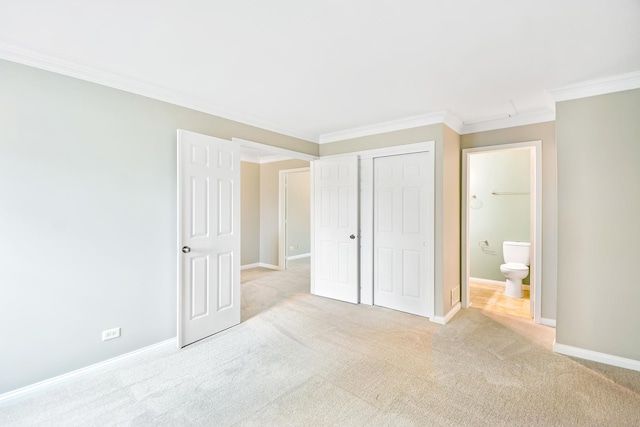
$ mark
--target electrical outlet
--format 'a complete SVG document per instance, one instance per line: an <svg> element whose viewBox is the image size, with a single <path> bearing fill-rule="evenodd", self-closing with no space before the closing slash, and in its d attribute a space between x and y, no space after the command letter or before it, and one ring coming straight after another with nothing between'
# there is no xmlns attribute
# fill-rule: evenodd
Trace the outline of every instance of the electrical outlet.
<svg viewBox="0 0 640 427"><path fill-rule="evenodd" d="M102 332L102 341L110 340L112 339L119 338L120 336L121 330L118 326L118 328L114 328L109 330L106 330Z"/></svg>
<svg viewBox="0 0 640 427"><path fill-rule="evenodd" d="M451 290L451 306L452 306L458 302L460 301L460 291L459 287L457 287Z"/></svg>
<svg viewBox="0 0 640 427"><path fill-rule="evenodd" d="M289 249L290 251L294 251L294 246L290 246Z"/></svg>

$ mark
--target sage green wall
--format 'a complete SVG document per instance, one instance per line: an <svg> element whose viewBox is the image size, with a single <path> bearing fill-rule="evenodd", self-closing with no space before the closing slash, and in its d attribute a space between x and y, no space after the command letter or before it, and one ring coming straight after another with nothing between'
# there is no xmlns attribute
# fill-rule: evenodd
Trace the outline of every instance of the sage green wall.
<svg viewBox="0 0 640 427"><path fill-rule="evenodd" d="M472 154L469 163L469 184L468 193L476 197L477 204L475 208L471 205L469 211L469 236L470 276L475 278L490 279L504 282L505 278L499 268L504 262L502 243L506 240L531 242L530 229L530 196L531 149L517 149L507 151ZM526 195L493 195L492 192L522 192ZM478 243L487 240L488 246L482 246ZM528 283L528 276L523 283Z"/></svg>
<svg viewBox="0 0 640 427"><path fill-rule="evenodd" d="M558 309L556 343L640 361L640 341L638 333L640 325L640 311L637 307L640 296L637 267L640 257L640 89L556 103L558 150Z"/></svg>
<svg viewBox="0 0 640 427"><path fill-rule="evenodd" d="M320 145L320 156L343 154L379 148L429 141L435 141L435 294L435 316L443 316L452 309L450 291L460 285L460 137L445 125L435 124L415 128L362 137Z"/></svg>
<svg viewBox="0 0 640 427"><path fill-rule="evenodd" d="M260 262L260 165L256 163L246 162L241 162L241 265L248 265Z"/></svg>
<svg viewBox="0 0 640 427"><path fill-rule="evenodd" d="M6 61L0 60L0 320L3 346L0 352L0 394L5 392L121 355L176 336L176 130L180 128L228 139L237 137L316 155L318 150L315 144L115 89ZM122 337L102 343L101 331L115 327L122 327Z"/></svg>
<svg viewBox="0 0 640 427"><path fill-rule="evenodd" d="M461 143L462 149L482 147L521 142L542 140L542 247L541 316L546 319L556 319L557 269L557 233L558 229L557 194L557 169L556 128L555 121L536 124L461 135Z"/></svg>
<svg viewBox="0 0 640 427"><path fill-rule="evenodd" d="M293 159L283 161L261 164L260 169L260 262L274 266L279 265L279 256L278 252L279 244L279 170L309 167L309 161Z"/></svg>

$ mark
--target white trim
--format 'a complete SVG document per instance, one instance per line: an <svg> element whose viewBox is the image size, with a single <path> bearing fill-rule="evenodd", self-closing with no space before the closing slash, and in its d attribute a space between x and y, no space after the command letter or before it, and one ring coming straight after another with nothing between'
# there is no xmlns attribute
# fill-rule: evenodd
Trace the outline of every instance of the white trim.
<svg viewBox="0 0 640 427"><path fill-rule="evenodd" d="M59 54L55 57L34 49L19 46L14 42L4 38L0 38L0 58L22 64L114 88L180 106L192 109L266 130L312 142L316 141L316 136L297 130L289 129L285 127L246 113L230 110L214 104L209 100L138 80L122 75L106 71L83 64L79 60L62 58Z"/></svg>
<svg viewBox="0 0 640 427"><path fill-rule="evenodd" d="M555 111L542 111L540 112L516 116L506 118L475 123L469 123L463 125L460 133L461 135L479 132L522 126L546 122L555 121Z"/></svg>
<svg viewBox="0 0 640 427"><path fill-rule="evenodd" d="M473 277L469 277L469 281L472 281L478 283L492 285L497 286L506 287L506 281L502 281L490 279L477 278ZM522 289L525 290L530 290L530 285L524 284L522 284Z"/></svg>
<svg viewBox="0 0 640 427"><path fill-rule="evenodd" d="M287 259L288 260L295 260L305 258L307 258L311 256L311 253L304 253L306 254L301 254L292 256L288 256Z"/></svg>
<svg viewBox="0 0 640 427"><path fill-rule="evenodd" d="M176 338L174 337L116 357L60 375L14 390L5 393L0 395L0 402L3 406L10 400L20 398L24 398L31 394L43 391L51 388L59 386L72 380L76 380L91 375L98 373L110 368L120 365L129 359L136 357L153 350L163 347L175 346Z"/></svg>
<svg viewBox="0 0 640 427"><path fill-rule="evenodd" d="M467 309L470 305L469 288L470 261L469 253L469 205L468 201L469 173L469 156L475 153L495 151L495 152L513 149L533 149L532 166L531 195L533 202L531 208L531 216L536 220L531 222L532 248L532 259L530 271L530 281L533 286L533 291L530 295L532 307L532 316L535 323L541 323L542 253L542 142L538 140L525 142L495 145L483 147L462 149L462 188L461 209L462 213L461 228L461 256L462 306Z"/></svg>
<svg viewBox="0 0 640 427"><path fill-rule="evenodd" d="M461 303L457 302L452 308L444 317L442 316L434 316L431 320L432 322L444 325L450 321L460 310L461 308Z"/></svg>
<svg viewBox="0 0 640 427"><path fill-rule="evenodd" d="M254 263L250 264L246 264L241 266L241 270L244 270L256 268L260 267L260 263Z"/></svg>
<svg viewBox="0 0 640 427"><path fill-rule="evenodd" d="M238 144L243 148L256 149L270 152L286 159L296 159L310 161L316 160L320 157L314 155L278 147L265 144L258 142L242 139L243 138L232 137L231 141Z"/></svg>
<svg viewBox="0 0 640 427"><path fill-rule="evenodd" d="M245 154L243 153L240 160L243 162L247 162L259 164L273 163L274 162L283 161L291 159L291 157L276 155L272 155L261 157Z"/></svg>
<svg viewBox="0 0 640 427"><path fill-rule="evenodd" d="M640 88L640 71L636 71L623 74L566 85L556 89L548 91L555 102L559 102L588 97L623 91L636 89Z"/></svg>
<svg viewBox="0 0 640 427"><path fill-rule="evenodd" d="M543 325L555 328L556 326L556 319L552 319L541 317L540 320L540 324Z"/></svg>
<svg viewBox="0 0 640 427"><path fill-rule="evenodd" d="M259 262L258 267L270 269L275 270L280 270L279 266L271 264Z"/></svg>
<svg viewBox="0 0 640 427"><path fill-rule="evenodd" d="M445 123L453 129L459 131L461 121L453 113L446 111L435 112L435 113L413 116L400 119L373 124L324 134L320 135L317 143L322 144L384 133L407 129L434 124Z"/></svg>
<svg viewBox="0 0 640 427"><path fill-rule="evenodd" d="M558 343L554 341L553 347L553 351L557 353L610 365L632 370L640 371L640 361L594 351Z"/></svg>

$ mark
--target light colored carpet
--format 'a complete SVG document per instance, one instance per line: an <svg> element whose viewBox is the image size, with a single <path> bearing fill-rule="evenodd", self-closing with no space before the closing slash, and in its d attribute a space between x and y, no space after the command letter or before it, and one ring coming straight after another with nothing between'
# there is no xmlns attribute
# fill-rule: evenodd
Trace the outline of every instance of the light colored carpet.
<svg viewBox="0 0 640 427"><path fill-rule="evenodd" d="M267 426L365 426L484 426L640 426L640 373L578 361L550 352L554 330L528 321L475 309L463 310L448 324L442 327L422 318L382 308L349 304L308 295L308 266L303 265L288 272L265 272L255 275L243 283L243 324L181 350L164 348L106 372L80 380L0 409L0 425L92 426L113 425L224 426L228 425Z"/></svg>

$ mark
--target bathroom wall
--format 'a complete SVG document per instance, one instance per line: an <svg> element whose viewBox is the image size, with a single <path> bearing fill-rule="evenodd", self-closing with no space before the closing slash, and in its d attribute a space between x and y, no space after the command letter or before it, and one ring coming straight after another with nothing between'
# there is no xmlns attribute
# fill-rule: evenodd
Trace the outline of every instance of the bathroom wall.
<svg viewBox="0 0 640 427"><path fill-rule="evenodd" d="M530 241L530 217L531 149L516 149L496 152L474 154L470 156L469 181L470 208L469 213L469 233L470 277L503 281L504 277L499 268L504 261L502 247L502 242L506 240ZM509 192L528 193L523 195L494 195L493 192ZM528 283L529 276L523 283ZM489 245L484 244L485 239Z"/></svg>

